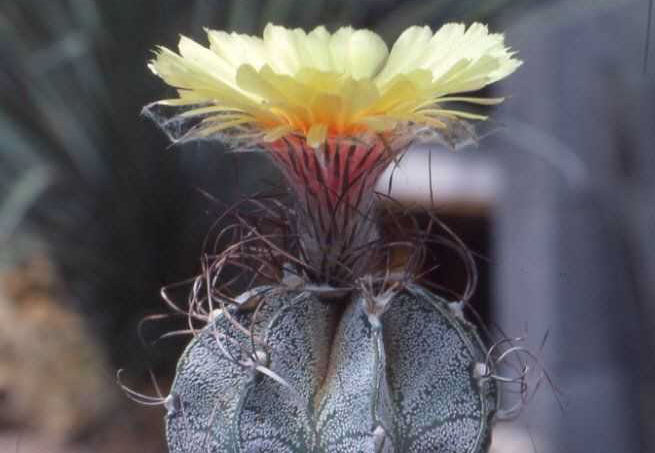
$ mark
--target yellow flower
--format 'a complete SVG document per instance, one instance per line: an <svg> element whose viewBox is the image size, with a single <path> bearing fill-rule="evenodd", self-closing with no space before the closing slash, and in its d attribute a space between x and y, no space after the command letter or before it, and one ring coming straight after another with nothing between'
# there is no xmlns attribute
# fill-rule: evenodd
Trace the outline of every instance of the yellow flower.
<svg viewBox="0 0 655 453"><path fill-rule="evenodd" d="M389 51L384 41L372 31L344 27L331 34L322 25L307 33L300 29L290 29L270 24L264 29L263 38L208 29L209 47L205 47L186 37L181 37L178 48L179 54L160 46L149 66L153 73L178 90L178 98L159 101L157 105L182 107L183 112L174 118L181 121L196 121L180 138L229 137L270 143L290 135L303 137L312 148L331 138L354 137L364 133L390 131L401 125L420 125L439 130L446 128L447 119L483 119L487 117L444 107L445 102L464 102L487 105L497 103L503 99L456 96L454 94L476 91L512 73L521 63L505 45L503 35L489 33L485 25L475 23L467 28L462 24L448 23L435 32L428 27L413 26L404 31Z"/></svg>

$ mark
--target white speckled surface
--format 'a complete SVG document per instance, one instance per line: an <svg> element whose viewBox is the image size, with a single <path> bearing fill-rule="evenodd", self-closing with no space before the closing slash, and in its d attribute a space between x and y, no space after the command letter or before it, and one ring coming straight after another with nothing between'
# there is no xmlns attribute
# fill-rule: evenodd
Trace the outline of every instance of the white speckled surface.
<svg viewBox="0 0 655 453"><path fill-rule="evenodd" d="M171 453L217 452L401 452L480 453L486 451L489 441L489 420L495 408L495 388L488 383L481 387L471 376L472 365L483 358L484 350L471 326L451 315L446 303L416 286L395 295L383 317L381 329L372 329L365 308L356 292L343 302L323 302L310 293L294 292L269 298L254 332L265 341L270 369L288 385L230 362L215 342L216 331L229 336L238 341L224 341L231 353L239 357L239 343L246 354L252 344L221 315L192 342L181 359L172 393L179 403L167 416L167 432ZM247 326L250 314L234 314Z"/></svg>

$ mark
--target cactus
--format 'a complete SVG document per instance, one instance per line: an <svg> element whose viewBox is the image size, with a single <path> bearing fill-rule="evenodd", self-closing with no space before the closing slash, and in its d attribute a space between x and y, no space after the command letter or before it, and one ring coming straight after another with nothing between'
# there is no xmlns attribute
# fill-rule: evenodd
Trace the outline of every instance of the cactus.
<svg viewBox="0 0 655 453"><path fill-rule="evenodd" d="M157 102L145 110L176 140L217 138L237 147L263 149L285 176L295 200L292 204L254 199L255 214L235 214L236 224L221 232L221 237L234 233L236 242L218 253L205 255L203 273L194 281L189 313L194 337L179 361L175 380L166 402L167 439L171 452L423 452L482 453L489 449L491 423L498 406L498 389L487 365L489 354L472 325L463 318L463 301L448 302L416 283L422 248L419 236L404 242L390 242L378 229L375 184L382 172L405 152L418 137L451 143L471 131L462 118L485 119L481 115L441 107L441 103L457 101L491 105L501 100L449 95L478 89L513 72L520 63L504 46L502 35L488 33L484 25L448 24L434 34L429 28L411 27L400 37L389 54L384 42L371 31L344 28L331 35L321 26L309 34L268 25L262 39L209 30L210 50L182 37L179 54L160 47L149 68L177 90L180 97ZM235 283L245 276L253 282L267 281L234 297ZM391 263L396 252L410 250L410 258L399 266ZM458 42L456 54L447 43ZM230 267L240 271L229 279ZM204 325L196 331L197 319Z"/></svg>
<svg viewBox="0 0 655 453"><path fill-rule="evenodd" d="M229 315L221 313L191 342L179 362L177 376L168 399L167 432L171 452L209 451L214 452L417 452L433 451L458 453L486 451L489 444L490 424L496 405L497 392L493 382L475 374L475 364L484 362L484 349L473 326L454 313L446 302L418 286L411 285L392 296L373 296L357 292L337 300L324 300L309 291L279 291L270 287L257 288L256 294L263 307L253 332L263 343L250 350L250 340L231 324L228 315L247 326L253 321L253 310L233 308ZM266 367L277 376L277 380L257 371L259 366Z"/></svg>

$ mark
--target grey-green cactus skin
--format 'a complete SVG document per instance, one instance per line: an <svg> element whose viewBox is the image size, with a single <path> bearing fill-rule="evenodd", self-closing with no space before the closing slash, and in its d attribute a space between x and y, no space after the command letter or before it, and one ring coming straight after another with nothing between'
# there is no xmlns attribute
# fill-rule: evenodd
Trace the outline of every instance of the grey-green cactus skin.
<svg viewBox="0 0 655 453"><path fill-rule="evenodd" d="M229 315L221 314L194 338L179 361L176 378L167 401L167 437L171 453L199 453L310 452L314 453L397 452L481 453L487 451L490 441L490 424L497 405L497 390L494 382L475 375L476 364L485 362L485 349L473 327L444 301L418 286L410 286L391 297L380 315L356 292L343 301L323 301L310 292L298 291L279 292L268 287L265 303L257 314L253 332L263 341L255 345L233 321L249 326L254 313L234 310ZM275 373L272 377L255 368L259 362Z"/></svg>

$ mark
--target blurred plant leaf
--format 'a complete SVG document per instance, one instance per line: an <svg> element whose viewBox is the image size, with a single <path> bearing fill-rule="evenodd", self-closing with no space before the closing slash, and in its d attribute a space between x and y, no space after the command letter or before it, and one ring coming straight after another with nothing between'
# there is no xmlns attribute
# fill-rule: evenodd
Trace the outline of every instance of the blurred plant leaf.
<svg viewBox="0 0 655 453"><path fill-rule="evenodd" d="M6 247L6 243L10 239L29 211L38 201L38 200L52 184L53 180L51 169L43 165L34 165L19 176L6 193L0 205L0 247Z"/></svg>
<svg viewBox="0 0 655 453"><path fill-rule="evenodd" d="M237 30L243 33L254 34L259 33L259 18L257 14L253 14L254 11L259 11L262 7L262 0L242 0L240 1L234 1L230 2L229 12L226 29L231 30Z"/></svg>
<svg viewBox="0 0 655 453"><path fill-rule="evenodd" d="M261 14L260 27L262 28L269 22L281 25L288 24L292 13L295 9L297 1L295 0L268 0L265 5Z"/></svg>

